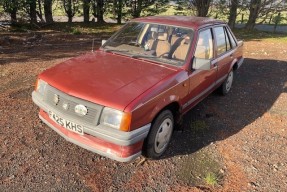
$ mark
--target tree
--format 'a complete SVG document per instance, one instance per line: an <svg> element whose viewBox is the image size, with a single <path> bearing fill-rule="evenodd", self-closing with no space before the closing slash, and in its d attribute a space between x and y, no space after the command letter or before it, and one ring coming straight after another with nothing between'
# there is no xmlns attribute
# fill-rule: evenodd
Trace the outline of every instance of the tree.
<svg viewBox="0 0 287 192"><path fill-rule="evenodd" d="M30 22L33 23L37 23L37 9L36 11L37 5L36 0L26 0L27 10L30 18Z"/></svg>
<svg viewBox="0 0 287 192"><path fill-rule="evenodd" d="M141 16L142 11L152 5L156 5L154 4L159 3L163 1L164 0L157 0L159 1L153 0L129 0L131 1L127 1L127 3L126 3L129 8L130 6L130 14L131 14L133 18L137 18Z"/></svg>
<svg viewBox="0 0 287 192"><path fill-rule="evenodd" d="M236 20L237 15L238 3L239 3L238 0L231 0L231 4L229 14L228 25L232 28L234 28Z"/></svg>
<svg viewBox="0 0 287 192"><path fill-rule="evenodd" d="M44 22L42 10L42 1L41 0L37 0L38 8L38 10L36 12L42 23L43 22Z"/></svg>
<svg viewBox="0 0 287 192"><path fill-rule="evenodd" d="M75 14L78 10L79 3L78 0L63 0L63 4L65 12L66 13L68 18L68 22L72 22L72 20L75 15Z"/></svg>
<svg viewBox="0 0 287 192"><path fill-rule="evenodd" d="M131 4L132 16L135 18L141 17L140 16L142 9L143 4L143 0L133 0L132 2L131 0Z"/></svg>
<svg viewBox="0 0 287 192"><path fill-rule="evenodd" d="M261 4L261 0L251 0L249 8L249 12L250 12L247 24L246 24L245 28L249 30L254 28L256 21L256 20L258 16Z"/></svg>
<svg viewBox="0 0 287 192"><path fill-rule="evenodd" d="M191 10L191 13L188 14L194 14L194 12L195 12L197 16L204 17L206 17L208 13L212 0L176 0L177 4L176 11L177 9L177 14L184 14L185 10Z"/></svg>
<svg viewBox="0 0 287 192"><path fill-rule="evenodd" d="M122 10L123 4L123 0L113 0L113 5L114 15L117 15L116 20L117 18L117 23L120 24L121 24L122 16Z"/></svg>
<svg viewBox="0 0 287 192"><path fill-rule="evenodd" d="M206 17L208 13L210 5L212 1L213 0L192 0L190 1L192 6L195 7L197 14L197 16L204 17Z"/></svg>
<svg viewBox="0 0 287 192"><path fill-rule="evenodd" d="M53 19L52 8L52 0L44 0L44 11L46 23L53 23Z"/></svg>
<svg viewBox="0 0 287 192"><path fill-rule="evenodd" d="M17 12L20 6L20 1L18 0L3 0L2 3L4 11L10 15L11 21L13 23L15 23L17 20Z"/></svg>
<svg viewBox="0 0 287 192"><path fill-rule="evenodd" d="M87 23L89 22L90 16L90 4L91 0L83 0L83 8L84 22Z"/></svg>
<svg viewBox="0 0 287 192"><path fill-rule="evenodd" d="M104 7L105 3L104 0L92 0L92 6L93 12L93 16L97 18L97 22L100 23L105 23L104 18L104 14L105 10Z"/></svg>
<svg viewBox="0 0 287 192"><path fill-rule="evenodd" d="M262 18L261 24L262 23L267 19L268 14L273 12L274 15L277 9L284 1L282 0L276 0L278 1L270 0L251 0L249 6L249 12L250 12L248 20L246 26L245 24L245 28L249 30L253 29L256 23L257 18Z"/></svg>
<svg viewBox="0 0 287 192"><path fill-rule="evenodd" d="M142 12L141 10L141 15L144 16L148 16L157 15L161 13L166 11L167 10L169 5L168 6L169 1L167 0L158 0L153 3L153 4L146 7L143 7Z"/></svg>

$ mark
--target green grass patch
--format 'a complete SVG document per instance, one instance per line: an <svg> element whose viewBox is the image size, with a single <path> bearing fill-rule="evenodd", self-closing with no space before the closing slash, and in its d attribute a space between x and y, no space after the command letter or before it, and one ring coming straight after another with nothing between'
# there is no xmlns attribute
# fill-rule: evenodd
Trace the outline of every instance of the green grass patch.
<svg viewBox="0 0 287 192"><path fill-rule="evenodd" d="M208 172L204 179L207 185L209 185L214 186L218 184L218 180L217 182L218 179L216 174L212 172Z"/></svg>
<svg viewBox="0 0 287 192"><path fill-rule="evenodd" d="M35 25L23 23L17 23L12 26L9 30L10 32L21 33L31 31L31 32L58 33L67 33L73 35L95 35L99 37L106 38L110 36L120 29L119 28L123 25L121 25L108 23L103 24L93 23L86 24L81 22L75 22L71 23L65 22L57 22L47 25L42 25L42 26L39 24L40 27L36 27Z"/></svg>
<svg viewBox="0 0 287 192"><path fill-rule="evenodd" d="M179 167L180 167L177 173L178 178L186 184L188 185L195 186L215 186L220 184L223 180L223 174L220 170L222 169L222 165L216 159L213 154L204 149L203 149L199 151L185 158L184 158L183 162L179 162Z"/></svg>
<svg viewBox="0 0 287 192"><path fill-rule="evenodd" d="M78 28L72 28L72 29L71 33L75 35L80 35L81 34L81 30Z"/></svg>
<svg viewBox="0 0 287 192"><path fill-rule="evenodd" d="M196 121L192 121L190 127L192 130L194 135L202 135L208 131L209 127L207 123L203 120L194 120Z"/></svg>
<svg viewBox="0 0 287 192"><path fill-rule="evenodd" d="M70 33L75 35L84 34L103 34L110 35L112 34L119 29L122 25L108 23L104 24L92 23L92 22L87 24L80 22L75 22L71 23L65 22L57 22L59 23L54 23L50 25L42 27L41 30L55 31L59 32L63 32Z"/></svg>
<svg viewBox="0 0 287 192"><path fill-rule="evenodd" d="M287 34L282 34L276 33L266 32L255 30L248 31L244 29L234 29L233 31L238 39L243 39L244 41L257 40L262 40L278 42L286 42L287 44Z"/></svg>

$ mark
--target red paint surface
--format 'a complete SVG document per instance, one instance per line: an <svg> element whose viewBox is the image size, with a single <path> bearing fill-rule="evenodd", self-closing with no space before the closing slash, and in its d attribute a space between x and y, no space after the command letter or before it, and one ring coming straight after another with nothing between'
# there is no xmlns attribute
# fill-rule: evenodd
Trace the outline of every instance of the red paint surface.
<svg viewBox="0 0 287 192"><path fill-rule="evenodd" d="M119 55L102 51L97 51L95 52L80 56L66 61L58 65L43 72L39 77L47 82L52 86L70 95L86 100L102 105L111 107L123 111L128 104L148 89L170 74L175 73L175 67L164 67L161 65L150 62Z"/></svg>
<svg viewBox="0 0 287 192"><path fill-rule="evenodd" d="M108 150L110 154L123 158L128 157L141 151L143 143L144 142L139 142L129 146L122 146L111 143L97 137L92 136L87 134L81 135L78 134L68 130L61 126L57 124L49 118L48 114L42 110L40 110L40 115L57 129L67 137L75 140L96 150L99 150L106 153L107 153Z"/></svg>

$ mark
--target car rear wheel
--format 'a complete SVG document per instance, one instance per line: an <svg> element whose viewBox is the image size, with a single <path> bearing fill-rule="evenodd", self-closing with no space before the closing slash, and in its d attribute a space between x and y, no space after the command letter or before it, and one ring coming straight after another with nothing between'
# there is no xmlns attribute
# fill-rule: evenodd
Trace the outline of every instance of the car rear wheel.
<svg viewBox="0 0 287 192"><path fill-rule="evenodd" d="M233 70L231 70L228 75L226 79L221 86L221 92L223 95L227 95L229 92L232 86L234 73L233 74Z"/></svg>
<svg viewBox="0 0 287 192"><path fill-rule="evenodd" d="M174 126L174 121L172 112L170 110L166 110L162 112L161 112L157 118L155 120L147 137L145 141L144 152L145 156L149 158L155 159L160 157L165 151L170 141Z"/></svg>

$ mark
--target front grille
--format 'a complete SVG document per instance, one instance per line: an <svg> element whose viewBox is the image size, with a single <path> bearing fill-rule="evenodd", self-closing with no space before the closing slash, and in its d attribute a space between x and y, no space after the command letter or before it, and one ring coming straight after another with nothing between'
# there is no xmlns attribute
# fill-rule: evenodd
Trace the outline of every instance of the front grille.
<svg viewBox="0 0 287 192"><path fill-rule="evenodd" d="M98 125L99 121L100 114L103 108L103 106L83 100L66 94L55 88L49 85L48 84L47 88L45 100L50 107L52 107L55 111L59 111L65 114L69 117L69 116L75 119L79 122L83 122L86 124L94 125ZM74 110L76 105L79 105L77 104L81 104L86 106L88 110L87 114L83 116L80 116L76 114ZM54 99L54 94L58 95L59 100L57 104L55 104ZM69 106L69 107L66 111L63 107L64 102L65 104L66 102Z"/></svg>

